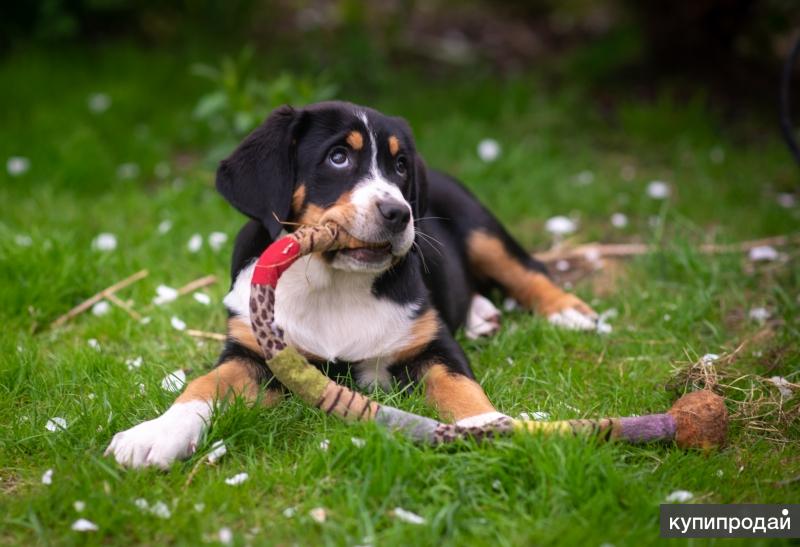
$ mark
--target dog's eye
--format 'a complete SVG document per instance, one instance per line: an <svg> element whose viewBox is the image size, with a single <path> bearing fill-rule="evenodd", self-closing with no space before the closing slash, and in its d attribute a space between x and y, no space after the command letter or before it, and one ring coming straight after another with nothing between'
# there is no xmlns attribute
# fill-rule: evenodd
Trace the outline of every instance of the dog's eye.
<svg viewBox="0 0 800 547"><path fill-rule="evenodd" d="M395 167L398 174L402 176L405 176L407 172L407 158L404 156L399 156L396 161Z"/></svg>
<svg viewBox="0 0 800 547"><path fill-rule="evenodd" d="M346 148L338 146L332 149L328 157L328 161L336 168L343 168L348 166L350 162L349 156Z"/></svg>

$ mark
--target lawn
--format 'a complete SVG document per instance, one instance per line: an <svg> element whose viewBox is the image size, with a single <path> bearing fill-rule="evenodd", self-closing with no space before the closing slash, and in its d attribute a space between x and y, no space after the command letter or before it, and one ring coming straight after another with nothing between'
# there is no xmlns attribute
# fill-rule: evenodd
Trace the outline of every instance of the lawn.
<svg viewBox="0 0 800 547"><path fill-rule="evenodd" d="M19 155L30 161L24 174L0 173L0 399L0 542L11 544L195 544L231 538L234 544L382 545L657 544L659 505L675 490L686 490L703 503L796 503L800 497L800 401L783 397L766 379L775 375L800 384L800 275L798 245L781 247L779 260L755 263L745 253L703 254L699 247L798 232L800 208L788 198L798 175L771 119L756 114L725 121L700 92L693 98L619 96L611 112L600 108L588 82L523 73L499 79L458 71L442 79L404 69L387 82L365 87L337 79L338 96L408 118L427 163L456 175L483 199L529 249L543 251L553 244L543 225L550 216L570 215L579 225L569 242L651 242L656 253L605 264L591 274L558 274L599 311L617 310L609 334L565 332L521 311L505 314L503 331L491 340L463 341L480 382L498 408L510 414L546 412L554 419L663 412L688 385L701 383L695 364L706 354L721 355L711 366L733 416L728 446L713 453L688 452L669 445L628 446L567 438L516 437L489 444L427 449L363 424L344 424L290 398L274 409L252 409L237 401L217 415L196 457L167 471L125 471L101 455L114 433L161 413L176 396L161 387L164 375L182 368L190 380L212 367L220 342L195 338L173 327L173 316L195 330L223 332L232 240L243 219L214 192L213 175L220 134L191 114L210 84L189 73L192 62L218 62L216 52L172 53L121 45L105 48L15 53L0 62L0 102L6 106L0 132L0 160ZM92 294L144 268L150 275L118 294L151 320L141 324L115 305L105 314L84 313L54 330L49 323ZM212 301L207 306L188 295L160 307L151 304L159 285L178 287L210 273L220 280L202 290ZM404 409L430 414L420 393L377 395ZM497 140L503 152L495 162L482 162L475 149L485 137ZM224 439L228 453L213 466L203 462L213 442ZM102 232L117 236L114 251L94 250L92 242ZM652 199L646 188L654 179L668 183L667 199ZM414 525L392 516L397 507L420 514L426 522ZM79 517L93 521L99 530L83 533L70 530ZM230 236L217 250L208 244L212 231ZM324 507L328 520L318 524L308 513ZM186 246L195 233L205 242L195 253ZM249 480L230 486L224 480L244 471ZM615 212L627 215L625 228L609 222ZM54 416L66 420L66 429L45 427ZM265 76L281 62L272 58L262 66ZM766 321L750 316L759 307L767 311ZM52 468L52 484L41 481ZM139 368L125 363L141 357Z"/></svg>

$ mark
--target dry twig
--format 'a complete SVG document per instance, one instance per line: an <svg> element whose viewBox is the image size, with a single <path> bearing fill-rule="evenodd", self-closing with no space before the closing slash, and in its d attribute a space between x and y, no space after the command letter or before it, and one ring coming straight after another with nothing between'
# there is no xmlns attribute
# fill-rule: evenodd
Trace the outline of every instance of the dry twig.
<svg viewBox="0 0 800 547"><path fill-rule="evenodd" d="M73 308L50 324L52 328L57 328L72 318L90 309L93 305L102 300L108 298L116 292L144 278L150 273L146 269L138 272L102 290Z"/></svg>

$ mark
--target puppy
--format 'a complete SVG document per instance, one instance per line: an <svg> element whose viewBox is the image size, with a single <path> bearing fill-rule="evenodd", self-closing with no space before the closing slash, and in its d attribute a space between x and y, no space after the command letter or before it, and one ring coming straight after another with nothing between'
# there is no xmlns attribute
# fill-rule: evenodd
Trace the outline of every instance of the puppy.
<svg viewBox="0 0 800 547"><path fill-rule="evenodd" d="M525 307L566 328L593 329L596 315L584 302L552 284L543 265L528 254L464 186L448 175L425 167L406 121L346 102L325 102L298 109L279 107L218 167L216 188L232 205L251 219L237 235L232 261L232 287L224 302L229 312L227 339L214 371L191 382L170 409L160 416L116 435L107 450L121 465L165 467L194 453L217 400L233 395L270 405L282 399L282 387L273 379L251 330L249 312L250 280L255 260L271 242L294 227L333 221L371 247L309 255L297 261L282 277L276 293L276 321L288 341L330 377L349 376L362 388L402 386L423 383L427 399L444 419L477 425L501 417L475 379L465 355L453 335L463 325L470 337L489 335L498 330L500 313L484 295L496 287Z"/></svg>

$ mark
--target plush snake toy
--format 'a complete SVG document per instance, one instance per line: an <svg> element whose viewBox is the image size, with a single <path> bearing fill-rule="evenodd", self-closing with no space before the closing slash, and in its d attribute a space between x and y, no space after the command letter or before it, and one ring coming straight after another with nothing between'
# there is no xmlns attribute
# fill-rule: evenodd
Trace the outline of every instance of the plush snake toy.
<svg viewBox="0 0 800 547"><path fill-rule="evenodd" d="M635 443L658 441L675 441L680 447L705 449L722 445L725 439L728 419L726 407L721 397L707 390L689 393L680 398L666 413L632 417L546 421L517 420L505 416L482 426L467 427L442 422L374 402L369 398L329 379L294 348L285 343L282 330L274 324L275 291L280 277L297 259L307 254L344 248L363 247L370 244L357 240L333 222L324 225L299 227L295 232L276 241L265 250L256 264L251 283L250 311L253 331L264 353L268 365L276 379L306 403L348 420L373 421L391 430L400 432L416 442L439 444L466 438L480 439L511 434L516 431L595 436L605 440L617 439Z"/></svg>

